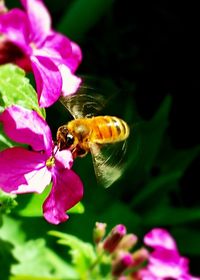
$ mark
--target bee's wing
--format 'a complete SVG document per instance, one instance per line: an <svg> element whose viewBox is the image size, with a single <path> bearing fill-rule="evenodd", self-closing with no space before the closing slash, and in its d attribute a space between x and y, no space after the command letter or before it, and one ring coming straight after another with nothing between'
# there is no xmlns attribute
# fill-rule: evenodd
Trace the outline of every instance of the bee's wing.
<svg viewBox="0 0 200 280"><path fill-rule="evenodd" d="M115 143L111 144L101 145L94 143L90 143L90 149L92 156L95 173L98 181L100 185L103 185L106 189L122 176L123 173L126 166L125 158L127 143L126 141L122 141Z"/></svg>
<svg viewBox="0 0 200 280"><path fill-rule="evenodd" d="M97 115L99 111L100 111L104 108L105 104L105 100L103 96L94 92L94 94L95 95L82 93L85 89L87 92L87 89L82 87L81 87L79 91L79 92L74 95L66 97L62 97L60 98L60 102L64 105L75 119L80 118L88 118L92 116Z"/></svg>

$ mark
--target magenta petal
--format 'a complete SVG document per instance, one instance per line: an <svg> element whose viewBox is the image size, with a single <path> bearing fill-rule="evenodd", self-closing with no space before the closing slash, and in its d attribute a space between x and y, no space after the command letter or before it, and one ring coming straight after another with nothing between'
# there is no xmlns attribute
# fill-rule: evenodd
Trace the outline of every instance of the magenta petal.
<svg viewBox="0 0 200 280"><path fill-rule="evenodd" d="M49 34L45 41L45 43L43 47L47 49L51 49L55 51L59 54L60 57L64 59L70 57L72 53L72 49L70 40L65 36L59 33L55 32L51 32L51 34Z"/></svg>
<svg viewBox="0 0 200 280"><path fill-rule="evenodd" d="M47 155L51 155L52 145L52 139L51 132L47 124L43 118L38 115L35 111L32 111L16 105L14 105L5 109L3 113L0 116L0 120L3 124L4 132L5 130L6 135L14 141L21 143L27 144L31 146L33 150L38 151L45 151Z"/></svg>
<svg viewBox="0 0 200 280"><path fill-rule="evenodd" d="M74 42L71 41L71 44L72 52L71 56L67 58L66 63L72 72L74 73L78 67L82 60L82 52L79 46L79 45Z"/></svg>
<svg viewBox="0 0 200 280"><path fill-rule="evenodd" d="M23 50L26 54L30 52L31 50L32 49L28 46L29 40L30 27L29 24L27 17L25 13L19 9L16 8L0 16L0 33L1 33L5 34L7 38Z"/></svg>
<svg viewBox="0 0 200 280"><path fill-rule="evenodd" d="M178 265L174 264L175 265L168 265L159 263L157 264L150 264L148 267L149 271L156 277L163 279L181 279L181 276L184 275L184 271L182 271L182 267Z"/></svg>
<svg viewBox="0 0 200 280"><path fill-rule="evenodd" d="M151 254L150 259L149 268L153 274L154 274L160 277L175 277L175 278L183 274L187 274L188 272L189 262L187 258L181 257L177 251L164 249L159 249L157 250Z"/></svg>
<svg viewBox="0 0 200 280"><path fill-rule="evenodd" d="M155 249L158 247L160 247L173 250L177 250L177 248L176 244L174 240L171 236L166 230L158 228L155 228L145 235L144 239L144 243L149 246Z"/></svg>
<svg viewBox="0 0 200 280"><path fill-rule="evenodd" d="M38 48L43 43L50 31L51 25L51 18L49 13L42 1L38 0L21 0L21 1L23 5L26 10L29 21L31 28L31 40Z"/></svg>
<svg viewBox="0 0 200 280"><path fill-rule="evenodd" d="M44 154L41 154L37 152L29 151L23 148L17 147L9 148L1 152L0 153L0 186L3 191L11 193L21 193L36 192L41 193L44 189L50 182L51 178L51 173L47 169L45 163L45 158Z"/></svg>
<svg viewBox="0 0 200 280"><path fill-rule="evenodd" d="M31 58L32 66L36 82L37 92L38 93L39 105L42 107L48 107L52 105L53 103L57 101L60 96L61 91L62 87L62 80L61 75L58 68L53 62L50 58L46 57L38 56L31 56Z"/></svg>
<svg viewBox="0 0 200 280"><path fill-rule="evenodd" d="M82 81L81 78L77 77L76 75L72 74L70 70L66 65L62 64L61 63L58 67L62 76L62 82L63 80L62 87L62 94L63 96L67 96L72 94L76 92L78 89Z"/></svg>
<svg viewBox="0 0 200 280"><path fill-rule="evenodd" d="M57 146L55 146L54 150L56 162L56 165L58 169L62 169L64 168L71 169L71 168L73 164L73 159L72 154L69 150L65 150L59 151Z"/></svg>
<svg viewBox="0 0 200 280"><path fill-rule="evenodd" d="M45 219L49 222L53 224L58 224L67 220L68 218L66 211L72 207L80 201L83 195L83 186L81 181L79 177L72 170L64 169L59 171L57 170L53 177L53 184L52 189L49 195L43 205L43 210Z"/></svg>

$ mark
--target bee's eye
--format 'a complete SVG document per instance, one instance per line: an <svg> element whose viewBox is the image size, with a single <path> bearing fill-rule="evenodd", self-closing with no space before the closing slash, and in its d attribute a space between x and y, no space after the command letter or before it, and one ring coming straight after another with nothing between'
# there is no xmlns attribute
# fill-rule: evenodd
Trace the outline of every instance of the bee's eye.
<svg viewBox="0 0 200 280"><path fill-rule="evenodd" d="M73 135L72 135L68 133L66 136L66 144L69 148L74 142L74 138Z"/></svg>

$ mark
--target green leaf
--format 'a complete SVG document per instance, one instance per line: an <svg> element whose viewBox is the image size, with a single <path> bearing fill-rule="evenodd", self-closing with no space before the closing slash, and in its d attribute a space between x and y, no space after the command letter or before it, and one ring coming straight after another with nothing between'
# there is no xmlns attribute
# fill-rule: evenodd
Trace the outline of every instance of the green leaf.
<svg viewBox="0 0 200 280"><path fill-rule="evenodd" d="M16 195L12 194L8 194L4 192L1 189L0 191L0 212L3 213L10 213L11 209L14 209L12 208L16 207L17 203L15 199L16 197Z"/></svg>
<svg viewBox="0 0 200 280"><path fill-rule="evenodd" d="M180 171L182 174L183 175L186 169L192 162L200 153L200 145L197 146L193 148L181 150L177 150L171 149L172 150L167 150L165 155L162 160L161 165L161 171L162 173L166 173L172 171Z"/></svg>
<svg viewBox="0 0 200 280"><path fill-rule="evenodd" d="M0 238L10 242L16 246L19 244L21 245L22 244L25 242L25 233L22 229L21 226L21 222L16 219L16 218L14 219L9 216L5 215L3 215L3 224L0 230Z"/></svg>
<svg viewBox="0 0 200 280"><path fill-rule="evenodd" d="M5 149L8 148L15 146L17 145L15 144L17 143L11 140L5 135L3 131L2 124L0 124L0 151ZM19 146L24 146L21 144L17 144Z"/></svg>
<svg viewBox="0 0 200 280"><path fill-rule="evenodd" d="M131 176L134 177L135 184L144 180L149 173L151 169L160 150L161 145L163 137L169 122L168 120L171 104L171 96L166 96L155 115L150 121L140 122L135 126L133 132L135 136L135 140L132 140L132 145L136 145L136 152L134 152L137 156L136 160L134 154L134 161L136 164L133 170L131 170Z"/></svg>
<svg viewBox="0 0 200 280"><path fill-rule="evenodd" d="M141 146L142 158L145 159L144 162L144 166L146 171L149 171L151 168L160 149L163 137L167 127L169 123L168 119L171 106L171 96L166 96L155 115L154 116L150 121L143 124L141 124L140 130L142 137Z"/></svg>
<svg viewBox="0 0 200 280"><path fill-rule="evenodd" d="M0 188L0 227L2 224L2 214L8 213L6 214L10 213L13 208L16 207L17 203L15 199L16 197L16 195L12 195L4 193Z"/></svg>
<svg viewBox="0 0 200 280"><path fill-rule="evenodd" d="M188 208L162 208L162 211L157 211L156 213L152 214L151 210L144 218L145 223L149 226L153 226L156 224L162 226L176 225L193 222L200 220L200 208L186 209Z"/></svg>
<svg viewBox="0 0 200 280"><path fill-rule="evenodd" d="M97 258L92 245L88 243L82 241L76 237L69 234L65 234L57 231L50 231L49 234L56 237L60 238L57 243L70 247L70 251L69 252L72 258L72 262L75 266L76 270L79 274L80 279L88 279L87 276L88 270Z"/></svg>
<svg viewBox="0 0 200 280"><path fill-rule="evenodd" d="M65 279L77 279L77 274L71 265L64 261L50 249L46 245L45 240L40 238L41 239L31 240L27 241L27 238L24 229L24 225L21 219L20 223L16 218L13 219L4 215L3 218L3 225L0 231L0 238L1 238L15 245L14 246L13 254L18 263L12 266L11 271L15 276L25 277L36 277L40 278L51 277L56 280L64 278ZM33 221L29 220L29 228L32 228L32 222ZM40 230L40 224L38 228Z"/></svg>
<svg viewBox="0 0 200 280"><path fill-rule="evenodd" d="M68 213L83 214L85 210L84 205L80 202L78 203L73 207L67 211Z"/></svg>
<svg viewBox="0 0 200 280"><path fill-rule="evenodd" d="M27 275L28 276L24 275L18 275L16 276L12 276L8 279L11 280L66 280L66 278L45 277L38 277ZM76 279L69 279L72 280L78 280Z"/></svg>
<svg viewBox="0 0 200 280"><path fill-rule="evenodd" d="M11 267L12 264L17 262L13 256L12 252L13 248L12 244L8 242L1 239L0 240L0 276L2 280L8 280L9 278Z"/></svg>
<svg viewBox="0 0 200 280"><path fill-rule="evenodd" d="M68 279L76 279L77 275L73 268L65 262L63 261L49 249L46 246L44 239L39 239L35 240L31 240L25 243L21 246L16 246L14 254L17 259L19 263L12 266L12 274L17 275L28 275L31 277L39 277L45 279L45 277L65 277Z"/></svg>
<svg viewBox="0 0 200 280"><path fill-rule="evenodd" d="M191 227L182 227L179 225L178 224L176 228L175 226L171 232L173 236L177 241L179 250L183 256L197 256L198 264L199 262L200 242L199 243L200 231L199 229L195 229Z"/></svg>
<svg viewBox="0 0 200 280"><path fill-rule="evenodd" d="M45 110L40 108L39 107L38 102L37 95L34 89L31 85L29 81L25 76L25 72L20 68L15 65L11 64L7 64L0 66L0 101L1 99L0 107L0 111L2 111L7 107L14 104L19 105L26 108L35 110L36 111L45 118Z"/></svg>
<svg viewBox="0 0 200 280"><path fill-rule="evenodd" d="M75 0L74 2L73 0L71 5L67 10L59 24L57 28L61 32L65 34L75 41L80 40L85 34L102 16L105 12L109 9L113 2L113 0Z"/></svg>
<svg viewBox="0 0 200 280"><path fill-rule="evenodd" d="M150 180L140 192L134 197L133 198L131 203L131 207L136 207L141 205L143 207L147 201L151 200L152 203L154 197L157 201L157 198L161 195L165 195L167 191L171 190L176 182L181 178L182 174L180 171L174 171L176 172L171 172L167 174L162 175Z"/></svg>
<svg viewBox="0 0 200 280"><path fill-rule="evenodd" d="M22 205L25 197L23 196L26 196L26 200L27 204L25 205L23 209L17 208L16 209L17 214L24 217L42 217L43 215L43 213L42 206L49 193L51 189L51 184L49 184L49 186L45 188L45 190L40 194L29 194L21 195L17 197L18 204L19 206Z"/></svg>
<svg viewBox="0 0 200 280"><path fill-rule="evenodd" d="M167 151L167 155L162 158L162 162L160 163L161 171L161 175L156 177L151 178L147 184L143 188L133 199L131 203L132 207L135 207L141 205L145 205L146 202L151 200L151 202L156 201L157 197L163 196L177 185L179 181L183 176L186 169L193 160L199 155L200 151L200 145L191 149L185 150L176 150L176 151L172 149Z"/></svg>

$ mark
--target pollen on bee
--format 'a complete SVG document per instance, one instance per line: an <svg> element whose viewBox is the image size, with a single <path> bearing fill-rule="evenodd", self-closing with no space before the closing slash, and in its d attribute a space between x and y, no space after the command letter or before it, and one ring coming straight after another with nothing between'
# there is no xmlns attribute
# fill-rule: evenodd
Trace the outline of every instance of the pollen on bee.
<svg viewBox="0 0 200 280"><path fill-rule="evenodd" d="M51 156L46 162L46 166L48 167L52 167L55 163L55 157Z"/></svg>

